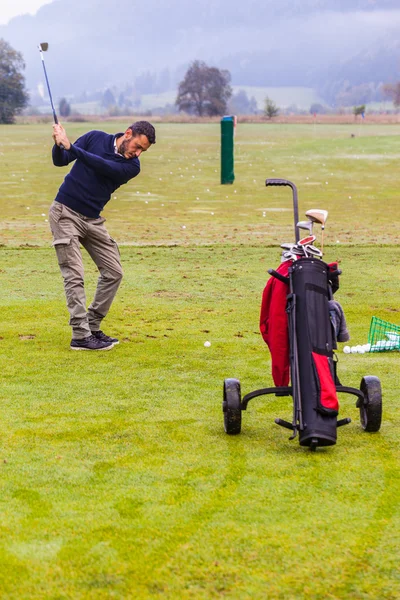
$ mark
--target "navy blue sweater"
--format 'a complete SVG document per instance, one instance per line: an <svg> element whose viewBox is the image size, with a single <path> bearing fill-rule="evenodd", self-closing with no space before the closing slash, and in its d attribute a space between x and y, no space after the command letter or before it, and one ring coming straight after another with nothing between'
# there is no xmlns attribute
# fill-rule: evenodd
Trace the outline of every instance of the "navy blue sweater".
<svg viewBox="0 0 400 600"><path fill-rule="evenodd" d="M54 165L59 167L68 165L71 161L76 161L60 188L55 200L90 218L98 218L106 203L110 200L111 194L123 184L139 174L140 170L140 163L138 158L127 159L121 155L115 153L114 146L115 135L110 135L100 131L93 130L80 137L67 151L54 144L52 155ZM124 134L117 134L118 137Z"/></svg>

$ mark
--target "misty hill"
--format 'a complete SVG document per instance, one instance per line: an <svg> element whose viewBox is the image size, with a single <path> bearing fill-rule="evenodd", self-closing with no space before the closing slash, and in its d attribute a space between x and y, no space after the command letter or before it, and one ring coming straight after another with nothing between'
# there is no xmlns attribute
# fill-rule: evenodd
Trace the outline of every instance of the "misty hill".
<svg viewBox="0 0 400 600"><path fill-rule="evenodd" d="M113 2L102 0L56 0L41 8L35 16L28 15L12 19L8 25L0 26L0 35L23 54L27 67L26 72L27 86L33 91L44 81L37 44L46 40L50 45L46 60L51 83L58 95L81 95L114 86L120 89L130 87L142 93L174 89L192 59L200 59L230 71L234 85L269 86L313 86L330 104L345 87L367 85L376 90L379 83L398 80L399 76L400 48L397 35L400 25L399 0L261 0L200 0L194 3L182 0L136 2L132 0Z"/></svg>

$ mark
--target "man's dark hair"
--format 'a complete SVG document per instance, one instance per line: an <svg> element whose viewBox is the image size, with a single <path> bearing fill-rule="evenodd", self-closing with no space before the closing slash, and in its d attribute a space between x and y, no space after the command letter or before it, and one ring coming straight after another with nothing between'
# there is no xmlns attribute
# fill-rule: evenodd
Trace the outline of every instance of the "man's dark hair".
<svg viewBox="0 0 400 600"><path fill-rule="evenodd" d="M138 135L145 135L150 143L151 144L155 144L156 142L155 129L152 124L146 121L138 121L134 123L128 128L130 128L134 137Z"/></svg>

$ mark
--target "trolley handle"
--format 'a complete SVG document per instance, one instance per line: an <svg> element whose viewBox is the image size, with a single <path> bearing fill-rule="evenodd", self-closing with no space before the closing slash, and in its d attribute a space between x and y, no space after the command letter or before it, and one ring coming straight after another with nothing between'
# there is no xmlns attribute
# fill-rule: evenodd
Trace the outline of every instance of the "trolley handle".
<svg viewBox="0 0 400 600"><path fill-rule="evenodd" d="M265 185L268 186L288 186L293 187L294 184L288 180L276 178L272 178L270 179L266 179Z"/></svg>
<svg viewBox="0 0 400 600"><path fill-rule="evenodd" d="M287 285L289 285L289 281L290 282L289 278L282 275L273 269L269 269L268 272L269 274L277 279L283 283Z"/></svg>
<svg viewBox="0 0 400 600"><path fill-rule="evenodd" d="M295 239L297 243L300 238L299 228L298 228L297 224L299 220L298 209L298 197L296 185L292 182L288 180L284 179L276 178L272 178L270 179L266 179L265 186L287 186L291 187L292 191L293 201L294 223L294 227Z"/></svg>

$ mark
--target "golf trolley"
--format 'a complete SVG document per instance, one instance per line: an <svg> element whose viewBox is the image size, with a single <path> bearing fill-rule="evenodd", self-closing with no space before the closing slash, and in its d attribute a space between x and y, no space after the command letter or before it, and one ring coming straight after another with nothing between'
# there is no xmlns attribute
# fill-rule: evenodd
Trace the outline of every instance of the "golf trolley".
<svg viewBox="0 0 400 600"><path fill-rule="evenodd" d="M279 380L279 385L255 390L241 398L241 388L239 380L231 378L224 381L223 392L223 405L224 426L226 434L239 434L241 430L242 411L246 410L249 402L256 397L272 394L279 397L293 396L293 417L291 422L279 418L275 419L275 423L292 431L291 440L299 434L299 444L315 451L317 447L335 445L337 437L337 428L351 422L350 418L338 419L339 406L336 393L345 393L357 396L356 406L360 412L361 427L368 432L375 432L380 429L382 412L382 395L379 378L372 376L363 376L359 389L341 385L337 374L336 345L336 333L330 310L333 293L339 286L339 271L336 263L328 264L321 259L322 253L312 245L315 235L299 241L299 228L307 229L312 233L312 220L323 228L327 217L327 211L314 210L306 213L311 221L298 222L298 204L296 187L292 182L282 179L266 179L266 186L288 186L292 187L296 244L283 244L282 264L277 269L268 271L272 277L266 287L269 300L280 297L281 307L274 301L277 312L271 314L263 335L271 350L273 374L275 385ZM287 369L282 361L283 354L287 354Z"/></svg>

